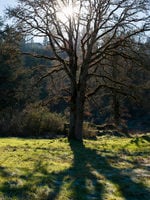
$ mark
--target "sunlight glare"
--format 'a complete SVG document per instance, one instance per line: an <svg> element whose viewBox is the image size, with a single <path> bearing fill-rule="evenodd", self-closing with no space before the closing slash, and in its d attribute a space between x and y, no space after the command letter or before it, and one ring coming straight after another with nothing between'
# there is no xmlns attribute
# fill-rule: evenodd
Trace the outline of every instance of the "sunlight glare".
<svg viewBox="0 0 150 200"><path fill-rule="evenodd" d="M62 6L61 11L60 10L57 14L58 19L64 22L67 21L68 21L68 19L72 18L74 13L74 10L72 6L65 6L67 7L63 7Z"/></svg>

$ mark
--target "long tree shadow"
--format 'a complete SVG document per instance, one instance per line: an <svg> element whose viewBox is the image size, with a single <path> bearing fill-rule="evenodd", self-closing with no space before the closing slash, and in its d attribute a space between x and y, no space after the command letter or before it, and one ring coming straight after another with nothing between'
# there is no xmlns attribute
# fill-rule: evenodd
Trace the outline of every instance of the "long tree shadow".
<svg viewBox="0 0 150 200"><path fill-rule="evenodd" d="M74 159L72 167L60 173L55 174L57 186L54 187L53 193L49 195L49 199L56 199L60 191L63 184L71 182L69 188L72 192L71 199L76 200L82 200L95 199L100 200L105 199L104 194L107 190L109 186L105 185L104 187L104 182L107 180L116 186L122 197L127 200L150 200L150 193L149 189L144 186L144 185L133 180L131 176L123 173L123 170L111 166L109 162L109 158L113 158L117 160L118 159L113 157L107 156L102 156L96 152L98 151L86 147L82 144L77 142L71 141L70 146L74 156Z"/></svg>
<svg viewBox="0 0 150 200"><path fill-rule="evenodd" d="M116 187L119 192L119 195L122 195L123 199L128 200L150 200L150 191L145 186L140 183L136 182L130 175L125 173L120 169L111 165L110 158L117 162L118 157L102 156L102 152L86 147L82 144L74 141L70 141L70 147L73 153L73 163L71 167L65 170L58 172L54 172L50 173L47 168L45 164L44 165L40 159L35 165L34 170L28 174L28 177L19 177L22 179L28 179L28 184L30 181L32 185L32 179L36 179L36 183L35 187L47 185L50 189L48 195L44 197L38 199L48 200L52 200L59 199L59 195L64 192L64 188L69 191L66 195L68 195L64 197L69 200L105 200L106 198L104 195L108 192L113 194L117 191L108 191L110 186L105 183L108 182ZM34 198L27 196L27 195L30 190L30 185L23 185L21 189L21 186L18 191L16 187L16 194L15 191L15 187L11 192L11 197L18 196L18 199L22 199L21 196L26 196L29 200ZM5 195L6 197L10 197L10 193L8 193L8 185L3 185L0 189ZM6 176L7 171L1 168L1 175ZM41 176L34 176L36 172L43 175Z"/></svg>
<svg viewBox="0 0 150 200"><path fill-rule="evenodd" d="M82 200L95 199L100 200L105 199L104 192L107 192L107 185L104 186L104 182L107 180L116 186L122 197L127 200L150 200L150 193L149 189L144 186L144 185L133 180L131 176L124 173L123 174L123 170L111 166L108 159L114 158L117 162L117 156L116 158L109 156L102 156L96 152L98 151L86 147L81 143L71 141L70 146L74 156L73 166L66 171L57 174L59 186L56 187L54 191L55 196L49 196L49 199L55 199L60 191L65 177L68 177L68 181L72 181L70 185L72 192L72 198L70 199L77 200Z"/></svg>

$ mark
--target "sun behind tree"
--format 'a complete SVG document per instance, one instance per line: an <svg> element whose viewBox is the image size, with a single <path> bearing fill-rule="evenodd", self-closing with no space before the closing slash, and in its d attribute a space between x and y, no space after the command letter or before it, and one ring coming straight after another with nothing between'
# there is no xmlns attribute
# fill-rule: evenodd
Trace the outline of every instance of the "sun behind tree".
<svg viewBox="0 0 150 200"><path fill-rule="evenodd" d="M60 1L62 2L58 3L58 5L57 14L56 14L58 18L59 21L60 19L60 21L65 23L69 21L71 19L76 17L74 16L78 13L79 7L79 6L72 1L64 2Z"/></svg>
<svg viewBox="0 0 150 200"><path fill-rule="evenodd" d="M18 26L18 30L36 37L38 36L42 37L47 35L52 52L49 56L32 54L34 57L46 59L53 62L52 63L50 70L45 77L62 73L66 79L67 89L69 96L70 116L69 139L74 139L82 141L82 132L84 116L85 102L91 97L99 92L101 88L106 88L110 90L114 89L119 93L126 95L128 95L127 88L131 88L128 82L127 83L117 82L107 73L101 74L101 70L105 71L103 67L106 62L106 58L113 53L119 54L125 59L131 55L129 51L124 52L117 49L122 50L127 46L130 48L129 38L138 37L137 35L141 33L149 30L149 4L147 0L142 0L138 1L132 0L118 0L114 1L106 0L56 0L52 1L48 0L40 0L36 1L30 0L18 0L18 6L13 9L9 9L9 16L14 17ZM66 88L62 88L62 91L66 91ZM58 75L58 82L60 82L60 78ZM141 12L144 14L140 16Z"/></svg>

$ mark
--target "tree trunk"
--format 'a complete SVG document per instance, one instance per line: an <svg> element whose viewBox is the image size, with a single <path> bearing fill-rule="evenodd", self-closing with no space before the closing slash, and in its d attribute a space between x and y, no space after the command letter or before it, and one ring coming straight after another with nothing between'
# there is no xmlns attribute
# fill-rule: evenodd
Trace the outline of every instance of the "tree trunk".
<svg viewBox="0 0 150 200"><path fill-rule="evenodd" d="M82 132L83 127L83 123L84 107L85 96L84 92L77 91L76 96L75 98L74 94L71 99L70 110L70 127L69 134L68 138L70 139L74 139L80 141L82 141L83 137L83 130Z"/></svg>
<svg viewBox="0 0 150 200"><path fill-rule="evenodd" d="M116 126L117 128L120 124L120 107L119 96L116 91L116 89L114 89L113 89L112 93L113 97L113 119ZM117 62L118 64L118 57L114 55L113 56L112 65L113 69L112 73L113 79L114 81L118 81L118 75L119 77L118 71L118 67ZM117 87L116 86L115 82L114 84L114 88Z"/></svg>
<svg viewBox="0 0 150 200"><path fill-rule="evenodd" d="M118 98L118 96L115 90L113 92L113 114L114 122L117 127L120 125L120 104Z"/></svg>
<svg viewBox="0 0 150 200"><path fill-rule="evenodd" d="M72 95L70 101L70 122L69 133L68 138L71 139L75 139L75 133L74 135L75 130L76 118L76 99L77 93L75 88L72 88Z"/></svg>
<svg viewBox="0 0 150 200"><path fill-rule="evenodd" d="M84 115L83 117L84 113L84 97L83 95L85 94L80 94L77 96L76 109L76 117L75 132L75 138L80 141L82 141L83 137L83 119Z"/></svg>

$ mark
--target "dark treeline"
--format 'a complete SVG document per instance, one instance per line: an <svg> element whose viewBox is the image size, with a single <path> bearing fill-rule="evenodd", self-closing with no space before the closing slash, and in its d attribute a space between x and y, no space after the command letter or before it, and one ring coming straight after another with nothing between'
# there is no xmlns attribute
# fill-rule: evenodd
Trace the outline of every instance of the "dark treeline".
<svg viewBox="0 0 150 200"><path fill-rule="evenodd" d="M70 97L68 87L69 82L62 72L50 74L52 62L45 60L40 57L36 58L36 55L40 55L48 56L52 53L51 48L48 44L46 38L44 38L43 43L38 43L31 40L26 42L24 37L14 29L8 26L3 27L1 22L0 33L0 134L3 136L11 135L28 136L45 136L48 134L54 135L55 134L63 133L64 125L67 121L68 117L68 108ZM134 42L134 50L130 53L135 55L124 59L117 53L114 52L103 61L103 66L99 72L103 78L100 79L101 83L101 87L94 95L90 94L91 89L95 83L92 79L89 79L88 86L89 93L85 105L85 109L84 116L85 120L92 124L103 125L109 124L125 129L147 131L149 128L149 122L150 118L149 111L149 83L150 43L148 39L146 42L129 41L132 46ZM105 88L102 87L106 74L109 87ZM110 86L116 84L120 84L118 89ZM125 91L120 89L127 84L128 86ZM129 50L124 48L121 52ZM19 53L24 51L24 54ZM27 55L32 53L32 56ZM112 79L116 81L111 82Z"/></svg>

